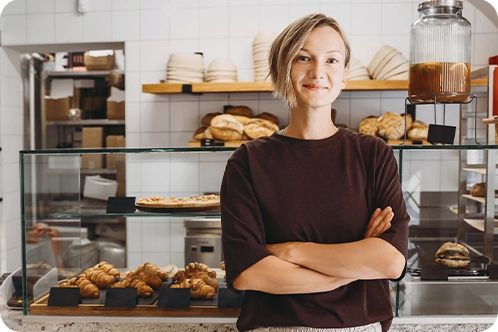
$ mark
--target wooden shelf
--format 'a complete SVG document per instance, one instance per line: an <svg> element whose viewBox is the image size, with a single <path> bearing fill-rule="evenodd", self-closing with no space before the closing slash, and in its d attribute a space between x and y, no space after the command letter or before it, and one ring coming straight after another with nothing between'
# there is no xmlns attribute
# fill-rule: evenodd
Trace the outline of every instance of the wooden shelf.
<svg viewBox="0 0 498 332"><path fill-rule="evenodd" d="M469 194L464 194L461 196L471 200L476 201L480 203L485 204L485 197L479 197L473 196ZM498 203L498 199L495 195L495 200L494 204Z"/></svg>
<svg viewBox="0 0 498 332"><path fill-rule="evenodd" d="M484 232L484 219L476 219L464 218L464 220L467 224L476 229L482 232ZM494 234L497 235L498 233L498 221L495 220L494 223Z"/></svg>
<svg viewBox="0 0 498 332"><path fill-rule="evenodd" d="M273 92L272 84L268 82L229 82L225 83L213 82L203 82L201 83L185 83L187 84L172 83L142 84L142 93L161 94L201 93L232 93L255 92ZM408 80L351 80L346 82L346 86L343 91L377 91L400 90L408 90ZM487 86L487 78L472 80L472 86Z"/></svg>

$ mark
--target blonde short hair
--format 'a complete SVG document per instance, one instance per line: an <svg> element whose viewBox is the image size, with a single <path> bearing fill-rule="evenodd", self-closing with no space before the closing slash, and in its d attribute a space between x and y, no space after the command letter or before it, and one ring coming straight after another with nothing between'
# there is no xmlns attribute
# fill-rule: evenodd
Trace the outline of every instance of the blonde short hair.
<svg viewBox="0 0 498 332"><path fill-rule="evenodd" d="M273 96L281 98L288 103L290 107L295 106L297 101L290 77L291 66L296 56L306 42L312 30L317 27L325 26L329 26L338 32L344 42L346 51L345 54L345 68L348 68L350 60L350 45L344 32L336 20L320 13L315 13L303 17L295 21L285 28L276 38L271 45L269 53L269 75L274 86Z"/></svg>

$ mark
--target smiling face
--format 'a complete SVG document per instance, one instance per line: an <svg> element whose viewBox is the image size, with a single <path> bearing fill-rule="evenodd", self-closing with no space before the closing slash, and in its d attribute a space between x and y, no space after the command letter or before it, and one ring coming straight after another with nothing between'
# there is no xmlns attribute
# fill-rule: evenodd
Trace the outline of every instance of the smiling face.
<svg viewBox="0 0 498 332"><path fill-rule="evenodd" d="M338 32L329 26L321 26L312 30L306 42L303 47L297 54L293 61L291 68L290 76L297 102L297 107L310 108L318 108L327 107L330 111L330 105L338 96L345 85L345 79L347 70L345 67L345 58L346 48L343 40Z"/></svg>

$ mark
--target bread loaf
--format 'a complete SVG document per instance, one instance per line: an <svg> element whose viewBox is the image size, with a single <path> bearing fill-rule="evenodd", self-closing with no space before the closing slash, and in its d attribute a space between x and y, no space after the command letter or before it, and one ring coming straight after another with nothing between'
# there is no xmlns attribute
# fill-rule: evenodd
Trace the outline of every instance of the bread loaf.
<svg viewBox="0 0 498 332"><path fill-rule="evenodd" d="M223 114L219 112L212 112L214 113L209 113L204 116L201 120L201 125L204 127L209 127L211 124L211 119L218 115L219 115Z"/></svg>
<svg viewBox="0 0 498 332"><path fill-rule="evenodd" d="M428 134L428 126L421 126L413 127L413 124L412 127L408 132L407 135L409 139L414 140L427 140Z"/></svg>
<svg viewBox="0 0 498 332"><path fill-rule="evenodd" d="M214 138L225 141L232 140L240 140L244 129L244 125L234 117L229 114L223 114L215 117L211 120L211 132Z"/></svg>
<svg viewBox="0 0 498 332"><path fill-rule="evenodd" d="M254 118L249 120L244 127L244 131L250 138L255 139L264 136L269 136L279 130L278 126L274 123L268 120L258 118Z"/></svg>
<svg viewBox="0 0 498 332"><path fill-rule="evenodd" d="M377 131L380 136L389 139L399 139L404 136L405 131L404 130L404 118L399 114L391 112L387 112L381 116L377 120Z"/></svg>
<svg viewBox="0 0 498 332"><path fill-rule="evenodd" d="M243 116L250 118L254 117L253 116L253 114L252 109L246 106L233 106L227 109L226 109L224 113L227 114Z"/></svg>
<svg viewBox="0 0 498 332"><path fill-rule="evenodd" d="M195 140L207 139L211 139L213 138L210 127L201 127L197 129L194 134L193 137Z"/></svg>
<svg viewBox="0 0 498 332"><path fill-rule="evenodd" d="M486 184L484 183L475 183L470 189L470 193L472 196L479 197L484 197L486 192Z"/></svg>
<svg viewBox="0 0 498 332"><path fill-rule="evenodd" d="M401 114L402 117L404 122L406 125L405 131L406 133L411 129L412 125L412 117L411 115L407 113L405 113Z"/></svg>
<svg viewBox="0 0 498 332"><path fill-rule="evenodd" d="M376 116L370 116L365 118L360 122L359 127L359 131L360 133L374 136L377 136L377 121L378 117Z"/></svg>
<svg viewBox="0 0 498 332"><path fill-rule="evenodd" d="M278 117L271 113L267 112L263 112L255 116L254 118L259 118L263 119L268 120L274 123L278 126L279 126L279 121Z"/></svg>

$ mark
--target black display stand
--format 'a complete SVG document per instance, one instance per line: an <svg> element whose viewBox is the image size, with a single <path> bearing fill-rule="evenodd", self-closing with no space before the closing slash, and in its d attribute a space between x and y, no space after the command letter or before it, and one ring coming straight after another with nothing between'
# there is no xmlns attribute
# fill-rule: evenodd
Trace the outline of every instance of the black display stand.
<svg viewBox="0 0 498 332"><path fill-rule="evenodd" d="M77 307L81 301L80 298L80 288L67 288L51 287L50 291L47 306L58 306Z"/></svg>
<svg viewBox="0 0 498 332"><path fill-rule="evenodd" d="M448 267L434 263L427 263L422 266L421 271L421 280L446 281L448 280Z"/></svg>
<svg viewBox="0 0 498 332"><path fill-rule="evenodd" d="M186 288L170 288L168 284L160 288L157 306L159 308L190 308L190 289Z"/></svg>
<svg viewBox="0 0 498 332"><path fill-rule="evenodd" d="M135 211L135 203L136 197L109 197L107 203L106 213L134 213Z"/></svg>
<svg viewBox="0 0 498 332"><path fill-rule="evenodd" d="M137 295L137 289L132 287L127 288L107 288L106 292L105 303L105 307L120 308L135 308L138 300Z"/></svg>

